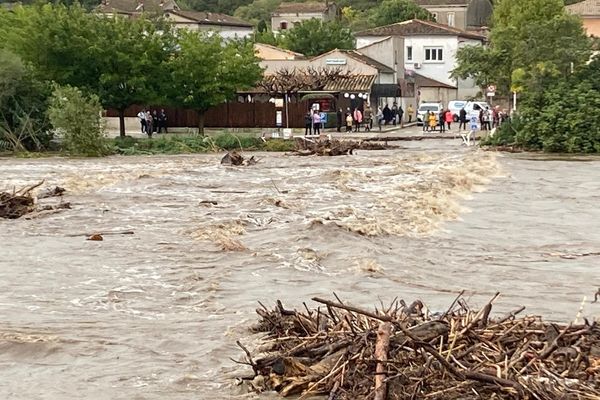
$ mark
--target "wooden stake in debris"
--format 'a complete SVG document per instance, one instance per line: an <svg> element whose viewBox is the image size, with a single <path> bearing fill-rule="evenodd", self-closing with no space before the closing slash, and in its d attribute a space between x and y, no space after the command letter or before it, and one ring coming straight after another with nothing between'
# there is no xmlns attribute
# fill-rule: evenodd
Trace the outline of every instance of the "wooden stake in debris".
<svg viewBox="0 0 600 400"><path fill-rule="evenodd" d="M387 383L386 385L387 372L386 363L388 359L389 344L391 331L391 322L382 322L379 326L377 333L377 340L375 348L375 356L377 360L377 363L375 379L375 400L385 400L387 397Z"/></svg>

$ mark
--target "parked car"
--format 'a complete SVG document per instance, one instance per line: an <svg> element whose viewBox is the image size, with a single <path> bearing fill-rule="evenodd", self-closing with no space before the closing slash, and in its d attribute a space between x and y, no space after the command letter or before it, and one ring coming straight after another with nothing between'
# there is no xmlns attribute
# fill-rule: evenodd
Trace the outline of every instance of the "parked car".
<svg viewBox="0 0 600 400"><path fill-rule="evenodd" d="M433 112L437 116L443 108L443 105L440 103L422 103L419 107L417 111L417 115L416 117L417 121L417 125L422 125L423 123L424 115L430 113L428 112Z"/></svg>
<svg viewBox="0 0 600 400"><path fill-rule="evenodd" d="M468 102L465 100L453 100L448 103L448 108L452 113L454 122L458 122L461 109L466 106Z"/></svg>

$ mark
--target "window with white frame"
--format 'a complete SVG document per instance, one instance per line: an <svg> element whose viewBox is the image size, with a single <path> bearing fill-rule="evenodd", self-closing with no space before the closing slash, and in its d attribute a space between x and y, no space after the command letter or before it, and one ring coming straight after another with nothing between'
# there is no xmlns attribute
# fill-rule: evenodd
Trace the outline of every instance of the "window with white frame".
<svg viewBox="0 0 600 400"><path fill-rule="evenodd" d="M433 20L437 22L438 20L438 13L436 12L431 12L431 14L433 18Z"/></svg>
<svg viewBox="0 0 600 400"><path fill-rule="evenodd" d="M406 60L408 61L412 61L413 59L413 47L411 46L407 46L406 49Z"/></svg>
<svg viewBox="0 0 600 400"><path fill-rule="evenodd" d="M425 61L428 62L439 62L443 61L443 48L439 47L426 47L425 50Z"/></svg>
<svg viewBox="0 0 600 400"><path fill-rule="evenodd" d="M447 15L447 25L454 27L455 25L455 13L453 12L448 12Z"/></svg>

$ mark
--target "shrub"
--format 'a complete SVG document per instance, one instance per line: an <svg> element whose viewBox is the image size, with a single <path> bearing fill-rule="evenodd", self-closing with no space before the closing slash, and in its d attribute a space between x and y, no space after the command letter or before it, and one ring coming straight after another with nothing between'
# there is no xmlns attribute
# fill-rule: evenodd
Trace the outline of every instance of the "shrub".
<svg viewBox="0 0 600 400"><path fill-rule="evenodd" d="M251 135L234 135L229 133L226 133L215 136L212 139L215 145L220 148L226 150L245 149L243 150L255 149L259 149L262 145L262 139Z"/></svg>
<svg viewBox="0 0 600 400"><path fill-rule="evenodd" d="M62 135L63 147L72 155L95 156L109 155L110 151L104 138L104 122L101 116L102 108L98 97L94 95L85 95L77 88L66 86L56 86L51 97L48 115L55 130Z"/></svg>
<svg viewBox="0 0 600 400"><path fill-rule="evenodd" d="M286 152L295 150L296 148L295 142L292 140L274 139L270 139L265 142L262 147L263 150L273 152Z"/></svg>

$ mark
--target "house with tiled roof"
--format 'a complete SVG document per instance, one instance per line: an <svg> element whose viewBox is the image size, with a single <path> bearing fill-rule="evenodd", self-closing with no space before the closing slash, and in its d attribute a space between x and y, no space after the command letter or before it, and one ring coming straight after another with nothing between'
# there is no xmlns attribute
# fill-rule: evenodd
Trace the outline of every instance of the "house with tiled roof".
<svg viewBox="0 0 600 400"><path fill-rule="evenodd" d="M183 10L174 9L165 11L164 16L173 23L176 28L183 28L192 30L209 31L217 31L225 39L245 38L251 36L253 32L253 25L237 18L225 14L217 13Z"/></svg>
<svg viewBox="0 0 600 400"><path fill-rule="evenodd" d="M301 22L312 19L317 19L323 21L329 21L341 18L341 11L336 3L327 1L323 2L318 2L310 1L296 3L282 2L271 15L271 25L274 32L290 29Z"/></svg>
<svg viewBox="0 0 600 400"><path fill-rule="evenodd" d="M567 11L572 14L580 16L583 21L583 25L586 31L589 36L600 37L600 0L585 0L580 2L566 6Z"/></svg>
<svg viewBox="0 0 600 400"><path fill-rule="evenodd" d="M415 19L370 29L356 34L357 50L388 65L393 65L406 88L405 93L414 87L416 100L439 101L445 103L456 98L465 98L475 96L480 90L472 80L457 80L450 75L456 64L456 53L460 47L469 45L482 46L486 40L485 36L434 22ZM443 96L438 99L430 98L433 92L424 93L424 86L418 86L425 81L428 88L435 87L443 88Z"/></svg>
<svg viewBox="0 0 600 400"><path fill-rule="evenodd" d="M249 37L253 31L253 26L249 23L228 15L218 13L202 12L186 10L182 10L174 0L103 0L101 4L96 8L96 12L111 15L120 15L132 17L145 13L163 15L174 24L175 28L181 28L193 30L217 31L220 35L226 39Z"/></svg>
<svg viewBox="0 0 600 400"><path fill-rule="evenodd" d="M491 0L415 0L416 4L430 12L433 16L436 22L463 30L484 31L489 27L490 21L493 11L493 4Z"/></svg>

